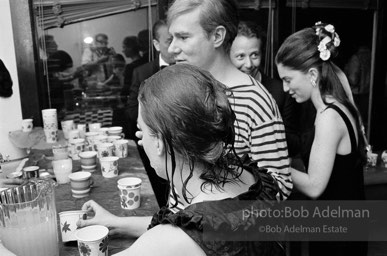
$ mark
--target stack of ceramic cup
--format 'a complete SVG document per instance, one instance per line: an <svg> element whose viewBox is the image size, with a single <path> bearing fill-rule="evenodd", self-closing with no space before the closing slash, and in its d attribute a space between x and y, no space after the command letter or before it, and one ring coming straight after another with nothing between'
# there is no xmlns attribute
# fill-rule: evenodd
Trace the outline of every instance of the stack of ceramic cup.
<svg viewBox="0 0 387 256"><path fill-rule="evenodd" d="M57 142L58 138L57 133L58 133L58 129L57 110L55 109L43 109L42 112L43 121L46 140L47 143L53 143Z"/></svg>

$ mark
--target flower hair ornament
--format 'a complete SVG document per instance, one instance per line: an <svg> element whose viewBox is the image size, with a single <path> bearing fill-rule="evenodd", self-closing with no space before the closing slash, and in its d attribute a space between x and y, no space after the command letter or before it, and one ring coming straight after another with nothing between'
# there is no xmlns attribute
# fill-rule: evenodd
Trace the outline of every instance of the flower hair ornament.
<svg viewBox="0 0 387 256"><path fill-rule="evenodd" d="M316 33L320 40L320 42L318 46L318 51L320 52L319 57L324 61L328 61L331 56L331 51L332 45L337 48L340 44L340 39L338 35L335 31L335 29L333 25L329 24L324 24L320 21L314 24L316 25L314 26Z"/></svg>

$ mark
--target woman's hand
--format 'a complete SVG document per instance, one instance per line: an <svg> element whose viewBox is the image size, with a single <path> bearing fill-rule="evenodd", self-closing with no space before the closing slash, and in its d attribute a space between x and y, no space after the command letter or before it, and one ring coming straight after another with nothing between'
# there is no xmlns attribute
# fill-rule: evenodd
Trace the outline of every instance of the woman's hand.
<svg viewBox="0 0 387 256"><path fill-rule="evenodd" d="M117 229L117 225L114 224L118 222L117 221L118 217L112 214L106 210L101 206L92 200L88 201L82 206L82 210L86 210L88 212L94 212L95 214L94 218L83 220L79 220L76 225L80 228L91 225L102 225L108 228L109 229L109 233L110 235L118 233Z"/></svg>

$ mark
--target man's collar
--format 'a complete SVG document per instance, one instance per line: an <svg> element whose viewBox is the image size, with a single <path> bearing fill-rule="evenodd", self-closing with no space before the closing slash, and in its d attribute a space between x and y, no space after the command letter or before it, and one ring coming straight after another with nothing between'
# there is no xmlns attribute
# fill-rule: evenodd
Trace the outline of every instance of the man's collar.
<svg viewBox="0 0 387 256"><path fill-rule="evenodd" d="M169 66L169 64L165 61L163 59L160 53L159 56L159 67L165 66Z"/></svg>

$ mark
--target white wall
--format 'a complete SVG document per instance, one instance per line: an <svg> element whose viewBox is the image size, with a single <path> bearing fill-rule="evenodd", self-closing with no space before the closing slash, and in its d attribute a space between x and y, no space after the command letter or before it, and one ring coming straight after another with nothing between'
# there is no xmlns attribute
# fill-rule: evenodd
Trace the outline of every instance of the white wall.
<svg viewBox="0 0 387 256"><path fill-rule="evenodd" d="M10 155L10 159L16 159L25 156L25 150L18 149L9 141L8 136L9 131L20 130L22 117L17 70L13 35L9 1L13 0L0 0L0 22L1 26L0 33L0 58L4 63L9 71L13 81L13 95L8 98L0 98L0 153L4 155Z"/></svg>

